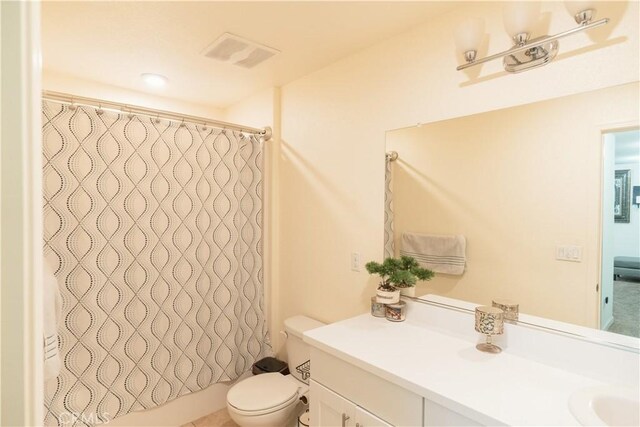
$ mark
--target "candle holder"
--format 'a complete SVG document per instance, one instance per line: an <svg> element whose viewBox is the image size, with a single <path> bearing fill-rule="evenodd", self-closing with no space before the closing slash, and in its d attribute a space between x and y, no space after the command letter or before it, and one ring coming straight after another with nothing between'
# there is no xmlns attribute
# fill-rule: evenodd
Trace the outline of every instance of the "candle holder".
<svg viewBox="0 0 640 427"><path fill-rule="evenodd" d="M504 311L504 320L510 322L517 322L519 315L519 304L514 301L506 299L492 299L492 306L500 309Z"/></svg>
<svg viewBox="0 0 640 427"><path fill-rule="evenodd" d="M386 312L385 305L386 304L377 302L377 297L373 296L375 297L371 297L371 312L372 316L377 317L386 317Z"/></svg>
<svg viewBox="0 0 640 427"><path fill-rule="evenodd" d="M504 330L504 311L498 308L487 306L481 306L475 308L475 330L480 333L486 335L486 342L475 345L477 349L484 352L493 353L499 353L503 350L498 346L492 343L492 336L503 334Z"/></svg>
<svg viewBox="0 0 640 427"><path fill-rule="evenodd" d="M400 322L405 320L406 316L406 303L403 301L399 301L398 303L390 304L385 305L386 313L386 319L390 321L396 322Z"/></svg>

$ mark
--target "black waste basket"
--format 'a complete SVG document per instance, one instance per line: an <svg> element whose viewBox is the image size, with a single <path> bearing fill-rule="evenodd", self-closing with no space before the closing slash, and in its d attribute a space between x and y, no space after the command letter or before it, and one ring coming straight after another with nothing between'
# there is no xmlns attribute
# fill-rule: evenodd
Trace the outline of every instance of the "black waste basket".
<svg viewBox="0 0 640 427"><path fill-rule="evenodd" d="M266 373L270 373L277 372L283 375L289 374L289 371L287 363L273 357L266 357L252 364L252 373L255 375Z"/></svg>

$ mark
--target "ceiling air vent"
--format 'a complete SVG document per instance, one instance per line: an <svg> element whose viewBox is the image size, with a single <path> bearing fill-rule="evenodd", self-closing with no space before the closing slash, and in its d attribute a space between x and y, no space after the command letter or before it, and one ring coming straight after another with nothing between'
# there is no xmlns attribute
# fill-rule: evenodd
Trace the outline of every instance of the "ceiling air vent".
<svg viewBox="0 0 640 427"><path fill-rule="evenodd" d="M229 63L246 68L252 68L280 52L273 48L253 42L244 38L229 33L225 33L206 48L203 53L206 57Z"/></svg>

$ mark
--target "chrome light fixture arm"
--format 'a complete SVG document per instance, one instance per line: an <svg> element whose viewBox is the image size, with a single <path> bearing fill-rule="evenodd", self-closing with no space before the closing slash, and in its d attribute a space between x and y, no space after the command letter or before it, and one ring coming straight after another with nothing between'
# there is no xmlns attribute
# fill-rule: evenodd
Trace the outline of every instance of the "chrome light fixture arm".
<svg viewBox="0 0 640 427"><path fill-rule="evenodd" d="M484 57L485 58L475 59L476 51L469 51L465 52L465 56L467 63L457 67L458 71L465 69L500 58L533 49L568 36L587 30L607 24L609 21L608 17L592 22L586 21L579 26L552 36L546 36L540 37L524 44L518 44L510 49L505 51Z"/></svg>

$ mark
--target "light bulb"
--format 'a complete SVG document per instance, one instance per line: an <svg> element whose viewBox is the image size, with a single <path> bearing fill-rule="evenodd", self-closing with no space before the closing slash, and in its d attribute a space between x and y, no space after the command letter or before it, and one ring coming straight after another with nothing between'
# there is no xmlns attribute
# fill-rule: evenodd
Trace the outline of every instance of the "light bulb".
<svg viewBox="0 0 640 427"><path fill-rule="evenodd" d="M458 26L455 32L455 40L456 46L459 52L476 51L484 34L484 20L477 18L472 18L464 21Z"/></svg>
<svg viewBox="0 0 640 427"><path fill-rule="evenodd" d="M166 77L158 74L150 73L142 73L141 76L142 80L149 86L158 88L163 87L167 84L168 80Z"/></svg>
<svg viewBox="0 0 640 427"><path fill-rule="evenodd" d="M505 30L512 38L519 34L526 33L530 34L533 27L540 16L540 2L536 1L516 1L516 2L507 2L503 11L503 18Z"/></svg>

